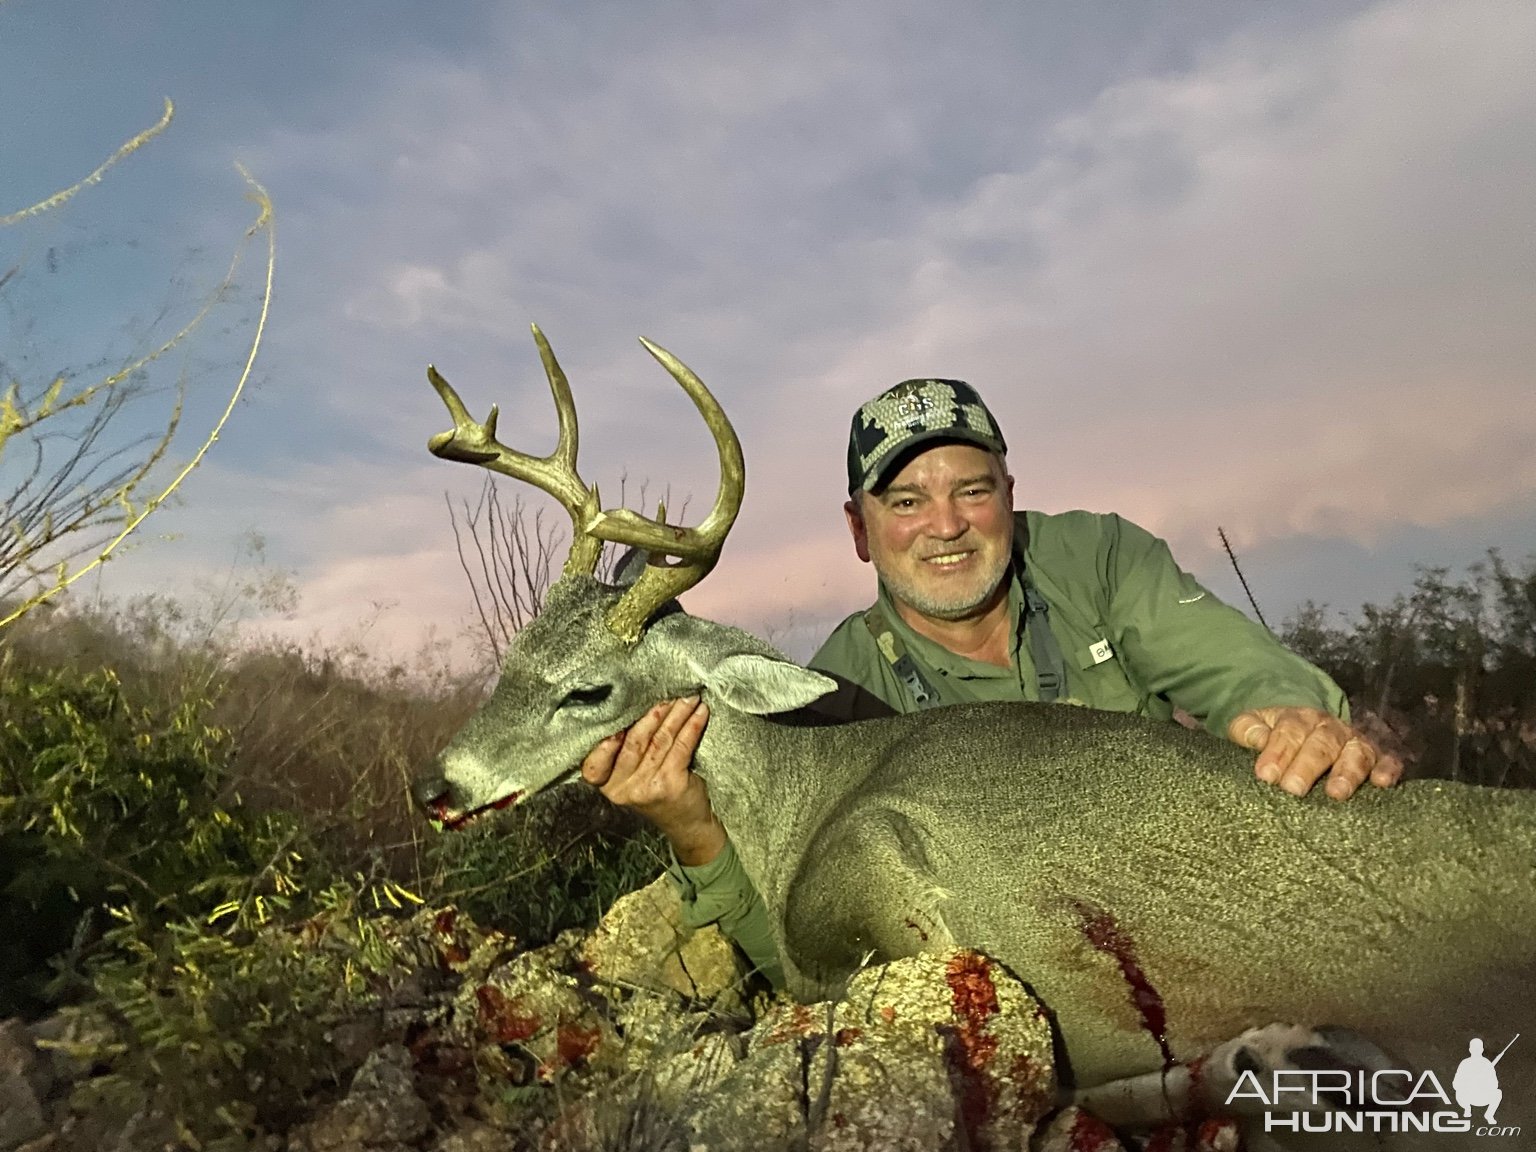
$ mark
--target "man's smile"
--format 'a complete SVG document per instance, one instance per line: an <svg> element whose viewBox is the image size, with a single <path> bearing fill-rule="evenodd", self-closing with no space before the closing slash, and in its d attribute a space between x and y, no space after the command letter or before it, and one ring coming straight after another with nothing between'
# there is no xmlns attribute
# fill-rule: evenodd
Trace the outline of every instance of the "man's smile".
<svg viewBox="0 0 1536 1152"><path fill-rule="evenodd" d="M957 565L975 556L975 550L968 549L963 551L942 553L922 558L924 562L940 566L950 566Z"/></svg>

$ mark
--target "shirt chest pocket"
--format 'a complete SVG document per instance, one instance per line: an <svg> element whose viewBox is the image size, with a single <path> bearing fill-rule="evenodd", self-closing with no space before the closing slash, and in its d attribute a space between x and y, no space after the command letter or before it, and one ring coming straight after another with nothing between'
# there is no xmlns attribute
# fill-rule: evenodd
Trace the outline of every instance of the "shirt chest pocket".
<svg viewBox="0 0 1536 1152"><path fill-rule="evenodd" d="M1074 637L1064 655L1069 671L1068 698L1091 707L1112 711L1139 712L1146 696L1136 685L1112 643L1099 632Z"/></svg>

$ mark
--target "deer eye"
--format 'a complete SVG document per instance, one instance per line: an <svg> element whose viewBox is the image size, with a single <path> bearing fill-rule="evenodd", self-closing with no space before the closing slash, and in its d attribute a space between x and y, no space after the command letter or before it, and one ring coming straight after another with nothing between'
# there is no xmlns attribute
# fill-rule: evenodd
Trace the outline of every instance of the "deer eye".
<svg viewBox="0 0 1536 1152"><path fill-rule="evenodd" d="M558 706L561 709L568 707L589 707L602 703L612 694L612 685L602 685L594 687L573 689L567 693Z"/></svg>

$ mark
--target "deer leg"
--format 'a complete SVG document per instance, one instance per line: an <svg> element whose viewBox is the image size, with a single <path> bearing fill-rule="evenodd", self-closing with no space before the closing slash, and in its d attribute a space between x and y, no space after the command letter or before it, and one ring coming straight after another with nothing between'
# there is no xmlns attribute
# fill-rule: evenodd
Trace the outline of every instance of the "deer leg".
<svg viewBox="0 0 1536 1152"><path fill-rule="evenodd" d="M1263 1086L1271 1085L1274 1070L1370 1072L1393 1067L1390 1057L1359 1034L1343 1029L1313 1029L1278 1023L1247 1030L1196 1060L1157 1071L1106 1083L1072 1093L1071 1101L1116 1127L1138 1128L1210 1114L1247 1115L1262 1109L1262 1103L1239 1091L1239 1080L1249 1073Z"/></svg>
<svg viewBox="0 0 1536 1152"><path fill-rule="evenodd" d="M954 935L945 922L944 907L949 894L937 884L923 844L906 818L895 811L863 811L825 825L804 857L807 863L789 885L785 913L785 947L794 968L816 986L812 999L840 992L848 977L867 963L882 963L917 954L946 952L957 946ZM806 999L791 983L790 991L798 999Z"/></svg>

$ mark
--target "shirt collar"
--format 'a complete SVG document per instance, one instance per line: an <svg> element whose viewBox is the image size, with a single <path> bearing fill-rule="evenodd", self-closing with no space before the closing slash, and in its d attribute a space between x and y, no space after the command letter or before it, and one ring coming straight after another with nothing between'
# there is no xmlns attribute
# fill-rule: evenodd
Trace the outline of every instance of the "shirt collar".
<svg viewBox="0 0 1536 1152"><path fill-rule="evenodd" d="M1024 632L1024 599L1018 573L1018 558L1008 570L1008 609L1011 627L1010 656L1012 668L1005 669L993 664L960 656L912 629L901 616L882 579L878 584L878 601L887 620L908 652L922 665L952 677L983 679L1014 677L1018 675L1018 651Z"/></svg>

